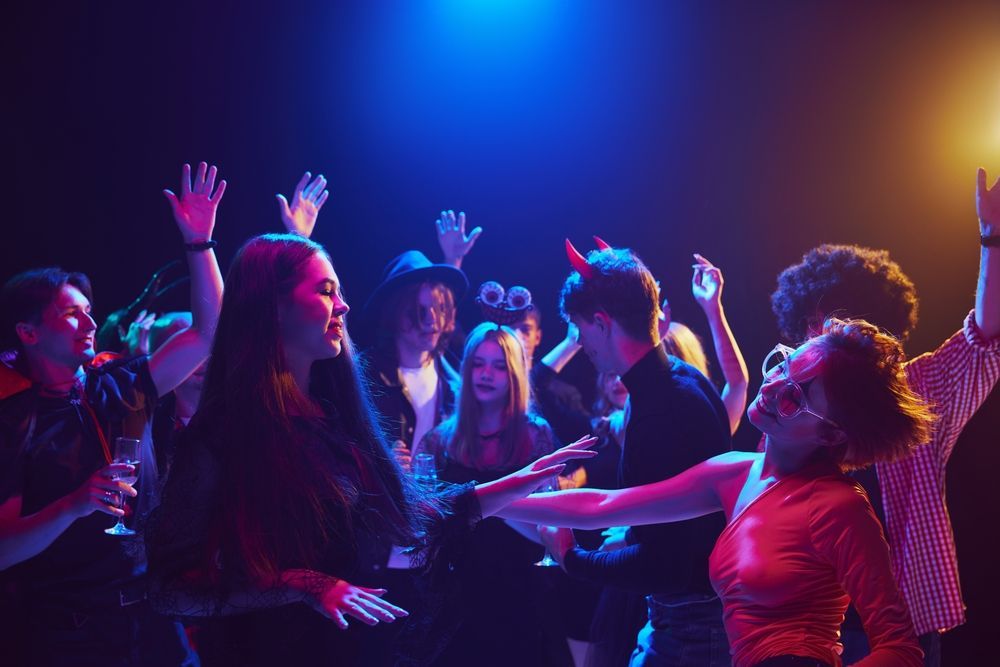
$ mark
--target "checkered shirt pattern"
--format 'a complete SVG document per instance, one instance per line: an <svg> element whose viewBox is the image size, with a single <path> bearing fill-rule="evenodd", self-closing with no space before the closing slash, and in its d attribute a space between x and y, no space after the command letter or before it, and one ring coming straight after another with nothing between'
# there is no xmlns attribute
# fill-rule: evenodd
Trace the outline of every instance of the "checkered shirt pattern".
<svg viewBox="0 0 1000 667"><path fill-rule="evenodd" d="M930 403L937 417L931 441L920 446L914 454L899 462L877 466L895 575L912 617L917 634L947 630L965 623L965 607L961 592L955 544L946 502L945 472L948 460L963 428L987 397L1000 377L1000 339L987 341L978 329L972 311L966 319L963 330L957 332L934 351L912 359L907 363L906 372L911 388Z"/></svg>

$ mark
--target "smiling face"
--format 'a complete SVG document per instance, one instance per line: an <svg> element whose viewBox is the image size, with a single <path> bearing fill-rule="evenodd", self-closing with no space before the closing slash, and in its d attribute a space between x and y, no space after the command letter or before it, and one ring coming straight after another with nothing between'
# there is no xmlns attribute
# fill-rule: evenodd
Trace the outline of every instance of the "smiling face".
<svg viewBox="0 0 1000 667"><path fill-rule="evenodd" d="M505 404L508 400L510 389L510 376L505 353L496 340L486 339L474 350L471 362L472 366L471 376L474 396L480 404Z"/></svg>
<svg viewBox="0 0 1000 667"><path fill-rule="evenodd" d="M18 323L17 330L21 341L28 353L69 368L75 368L93 359L95 355L94 338L97 326L90 314L91 306L86 296L76 287L67 283L62 286L53 301L43 310L39 321L35 323Z"/></svg>
<svg viewBox="0 0 1000 667"><path fill-rule="evenodd" d="M345 333L344 318L349 309L341 294L339 280L328 258L323 253L314 253L298 274L300 279L290 294L284 297L279 305L279 322L281 341L286 354L292 354L310 361L332 358L340 354Z"/></svg>
<svg viewBox="0 0 1000 667"><path fill-rule="evenodd" d="M756 398L752 401L747 411L748 418L752 424L766 435L769 443L786 449L790 447L801 449L806 453L819 447L832 444L829 427L819 416L803 411L793 417L783 417L779 412L779 403L788 401L787 376L801 387L805 407L820 415L829 415L831 411L824 385L823 371L825 365L821 348L808 343L795 350L785 362L771 371L765 379Z"/></svg>

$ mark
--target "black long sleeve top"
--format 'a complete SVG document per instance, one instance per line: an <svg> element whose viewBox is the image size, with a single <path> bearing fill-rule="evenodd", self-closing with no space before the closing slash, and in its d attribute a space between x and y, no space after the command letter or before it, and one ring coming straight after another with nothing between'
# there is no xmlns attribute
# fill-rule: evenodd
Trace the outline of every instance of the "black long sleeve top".
<svg viewBox="0 0 1000 667"><path fill-rule="evenodd" d="M666 354L661 346L657 346L636 363L621 379L630 393L628 422L619 474L622 488L656 482L671 477L702 461L731 449L728 417L717 391L703 375L687 363ZM691 595L714 595L708 576L708 557L724 525L724 517L719 513L688 521L635 527L630 530L628 547L612 552L589 551L576 547L565 555L565 568L571 575L600 583L668 599Z"/></svg>

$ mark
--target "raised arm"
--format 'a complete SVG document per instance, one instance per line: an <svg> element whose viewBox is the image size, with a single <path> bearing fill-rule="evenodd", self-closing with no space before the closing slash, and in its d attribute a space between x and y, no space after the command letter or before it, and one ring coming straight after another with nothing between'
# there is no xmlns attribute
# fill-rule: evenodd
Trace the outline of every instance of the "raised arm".
<svg viewBox="0 0 1000 667"><path fill-rule="evenodd" d="M193 326L172 336L150 357L150 372L158 394L162 396L171 391L188 377L208 356L221 305L223 281L215 253L210 244L216 220L216 211L226 188L225 179L215 184L217 170L215 166L208 167L205 162L200 162L192 184L190 165L186 164L182 168L181 193L179 197L170 190L164 190L185 245L191 287L190 298Z"/></svg>
<svg viewBox="0 0 1000 667"><path fill-rule="evenodd" d="M976 323L983 335L988 340L1000 336L1000 244L1000 177L995 181L992 188L987 188L987 175L985 169L980 168L978 173L976 202L981 235L983 239L980 255L980 265L976 296L975 313Z"/></svg>
<svg viewBox="0 0 1000 667"><path fill-rule="evenodd" d="M696 252L694 259L692 282L692 293L708 319L713 339L713 344L725 381L721 396L729 417L731 433L735 433L743 416L746 407L749 378L747 366L727 320L721 301L722 290L724 282L721 270Z"/></svg>
<svg viewBox="0 0 1000 667"><path fill-rule="evenodd" d="M576 325L571 322L567 324L567 333L563 340L558 343L555 347L542 358L541 363L548 367L556 373L560 373L582 347L579 342L579 331Z"/></svg>
<svg viewBox="0 0 1000 667"><path fill-rule="evenodd" d="M746 468L741 463L746 457L740 453L727 453L712 458L666 480L646 485L618 490L576 489L551 493L536 494L512 503L497 513L501 517L540 524L582 529L596 529L616 525L643 525L683 521L723 510L720 487Z"/></svg>
<svg viewBox="0 0 1000 667"><path fill-rule="evenodd" d="M460 269L464 258L471 250L476 241L483 231L482 227L476 227L467 236L465 231L466 227L466 216L464 212L459 212L456 217L454 210L441 211L440 216L436 222L437 238L442 251L445 263Z"/></svg>
<svg viewBox="0 0 1000 667"><path fill-rule="evenodd" d="M310 238L313 231L321 208L328 198L329 193L326 189L327 181L322 174L311 180L311 173L306 171L296 186L290 203L281 193L276 195L282 222L287 232Z"/></svg>

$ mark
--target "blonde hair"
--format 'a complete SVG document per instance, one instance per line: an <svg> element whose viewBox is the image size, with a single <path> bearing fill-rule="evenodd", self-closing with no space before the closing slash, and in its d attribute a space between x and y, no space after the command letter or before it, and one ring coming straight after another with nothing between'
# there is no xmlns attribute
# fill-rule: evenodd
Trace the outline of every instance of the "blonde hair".
<svg viewBox="0 0 1000 667"><path fill-rule="evenodd" d="M679 358L699 370L704 376L709 377L708 362L701 340L688 326L675 321L671 321L663 341L668 353Z"/></svg>
<svg viewBox="0 0 1000 667"><path fill-rule="evenodd" d="M449 456L463 466L481 470L488 468L482 462L479 431L480 405L473 391L473 355L484 341L495 341L504 353L508 379L508 395L503 416L505 426L500 438L500 460L493 467L500 469L525 464L532 454L532 438L528 427L531 409L531 395L524 350L515 332L508 327L486 322L475 327L467 337L460 370L461 380L457 412L442 423L441 430Z"/></svg>

